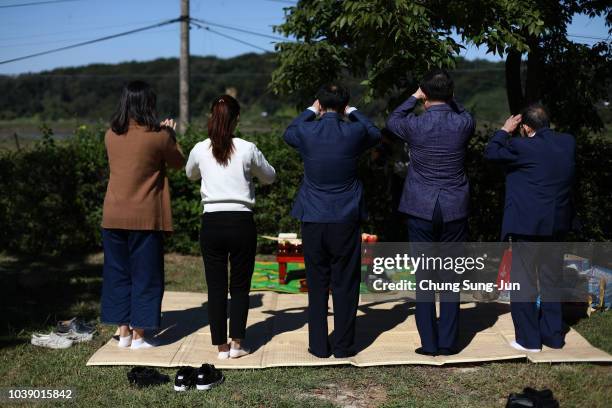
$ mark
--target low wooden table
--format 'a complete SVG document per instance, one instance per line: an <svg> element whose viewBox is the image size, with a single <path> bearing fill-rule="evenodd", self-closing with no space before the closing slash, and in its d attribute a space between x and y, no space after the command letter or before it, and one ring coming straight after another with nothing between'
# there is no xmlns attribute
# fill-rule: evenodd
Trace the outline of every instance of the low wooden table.
<svg viewBox="0 0 612 408"><path fill-rule="evenodd" d="M283 285L287 283L287 263L304 263L304 255L277 255L277 260L279 267L279 283Z"/></svg>

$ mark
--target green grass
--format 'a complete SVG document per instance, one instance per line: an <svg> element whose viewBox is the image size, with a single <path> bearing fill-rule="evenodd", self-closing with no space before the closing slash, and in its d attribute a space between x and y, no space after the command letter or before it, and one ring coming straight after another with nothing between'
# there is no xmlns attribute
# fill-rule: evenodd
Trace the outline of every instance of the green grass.
<svg viewBox="0 0 612 408"><path fill-rule="evenodd" d="M86 360L112 335L113 327L101 327L100 334L90 343L76 345L66 350L49 350L33 347L28 344L31 332L50 330L56 320L78 315L91 319L97 318L101 280L101 255L94 255L78 259L24 260L7 256L0 257L0 302L2 309L0 365L0 387L76 387L78 406L138 406L283 407L287 406L422 407L504 406L507 395L528 386L551 389L564 407L580 406L601 407L608 406L612 395L612 367L608 365L582 364L534 364L521 361L444 367L402 366L359 368L349 366L277 368L258 370L225 370L226 380L224 385L206 393L198 392L175 393L169 385L143 390L134 389L127 384L126 374L130 367L85 367ZM166 255L166 290L205 291L200 257ZM575 327L594 345L612 353L612 312L605 312L580 321ZM177 369L160 369L172 377Z"/></svg>

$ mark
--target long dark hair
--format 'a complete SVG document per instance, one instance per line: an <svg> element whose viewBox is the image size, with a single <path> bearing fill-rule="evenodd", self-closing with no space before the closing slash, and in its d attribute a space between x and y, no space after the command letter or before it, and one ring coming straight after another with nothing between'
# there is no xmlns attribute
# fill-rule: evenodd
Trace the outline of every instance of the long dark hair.
<svg viewBox="0 0 612 408"><path fill-rule="evenodd" d="M229 95L222 95L214 100L211 107L211 114L208 123L208 134L211 141L213 155L219 164L223 166L227 166L234 151L233 137L232 133L237 119L240 113L240 106L236 99Z"/></svg>
<svg viewBox="0 0 612 408"><path fill-rule="evenodd" d="M124 86L117 109L111 120L111 128L115 134L121 135L127 133L129 125L130 119L142 126L146 126L151 131L160 131L160 124L157 117L156 108L156 94L147 82L141 81L132 81Z"/></svg>

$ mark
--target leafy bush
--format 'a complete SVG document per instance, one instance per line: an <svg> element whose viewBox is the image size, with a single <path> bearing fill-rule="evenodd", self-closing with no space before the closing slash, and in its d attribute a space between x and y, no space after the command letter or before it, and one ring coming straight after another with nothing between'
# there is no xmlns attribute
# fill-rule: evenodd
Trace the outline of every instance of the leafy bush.
<svg viewBox="0 0 612 408"><path fill-rule="evenodd" d="M5 250L34 254L50 254L81 253L100 249L100 231L101 211L108 175L108 166L103 142L104 128L80 126L72 138L62 141L53 140L51 129L42 128L43 138L30 149L0 152L0 247ZM574 234L573 239L603 241L612 239L612 185L609 181L612 175L612 144L600 137L579 138L577 157L577 181L575 202L582 228ZM275 235L280 231L299 231L299 223L288 215L302 176L303 166L297 153L282 141L282 130L242 136L256 143L278 172L277 182L269 186L257 185L255 217L259 234ZM470 225L471 240L498 241L503 209L504 176L501 169L483 160L482 153L490 135L485 132L474 135L468 147L467 166L472 191ZM383 240L402 240L405 234L401 220L393 210L393 194L399 183L393 178L389 163L379 163L368 154L361 161L360 172L365 188L370 217L363 230L379 234ZM182 171L170 171L175 234L167 241L167 250L194 254L199 252L198 240L201 210L199 183L188 180ZM200 130L191 130L178 140L187 155L195 143L206 138ZM261 239L259 252L271 252L273 244Z"/></svg>
<svg viewBox="0 0 612 408"><path fill-rule="evenodd" d="M0 242L3 248L18 252L46 254L87 251L99 246L99 223L101 216L101 204L103 200L108 173L103 142L103 130L93 131L85 127L79 127L72 138L64 142L54 141L51 129L43 128L42 140L29 150L3 152L0 156L0 170L2 175L0 183L0 217L3 227L0 233Z"/></svg>

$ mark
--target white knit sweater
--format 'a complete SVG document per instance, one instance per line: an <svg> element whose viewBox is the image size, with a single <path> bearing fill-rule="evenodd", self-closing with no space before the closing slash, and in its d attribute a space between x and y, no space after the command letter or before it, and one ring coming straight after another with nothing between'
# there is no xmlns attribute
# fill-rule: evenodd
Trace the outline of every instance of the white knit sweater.
<svg viewBox="0 0 612 408"><path fill-rule="evenodd" d="M187 177L192 180L201 179L201 195L203 207L203 212L230 211L251 211L255 203L253 176L257 177L263 184L270 184L275 180L276 174L275 170L267 161L255 144L239 138L233 138L234 151L227 166L220 165L213 156L210 139L197 143L191 151L186 166Z"/></svg>

